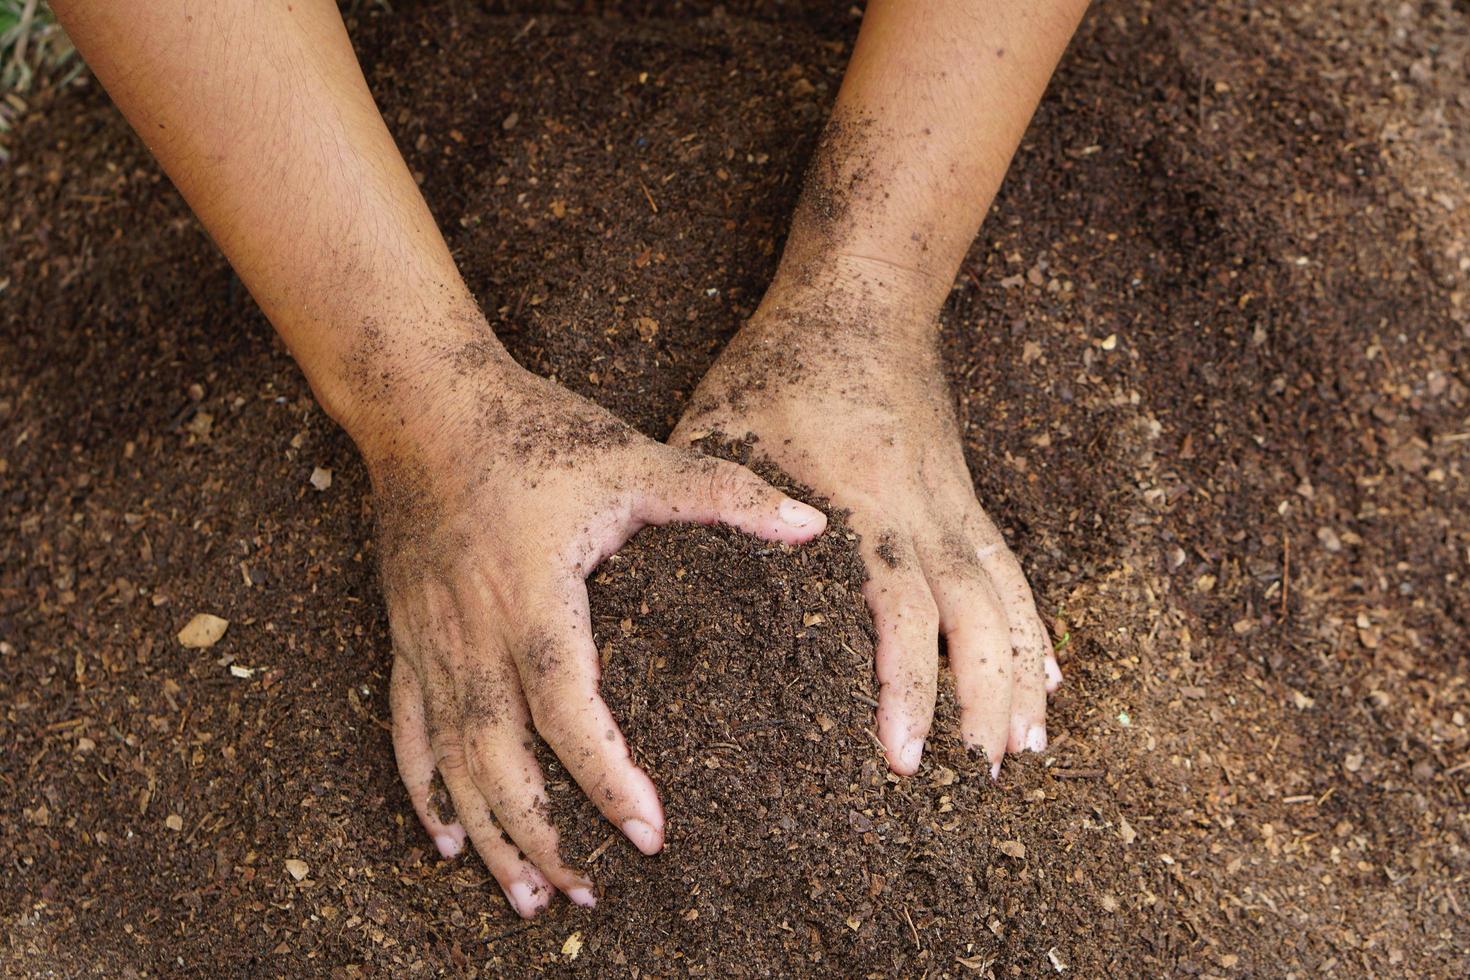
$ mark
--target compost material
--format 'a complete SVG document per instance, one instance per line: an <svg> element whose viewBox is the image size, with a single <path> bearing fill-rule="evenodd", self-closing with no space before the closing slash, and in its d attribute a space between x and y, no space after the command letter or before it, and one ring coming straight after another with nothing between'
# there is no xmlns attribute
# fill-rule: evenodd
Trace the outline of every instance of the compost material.
<svg viewBox="0 0 1470 980"><path fill-rule="evenodd" d="M666 802L668 845L642 858L548 765L565 851L598 882L596 911L557 902L535 922L517 919L476 857L443 862L418 826L395 771L386 721L390 646L376 576L366 474L226 264L94 82L34 100L0 178L0 942L5 975L675 976L1466 976L1470 967L1465 579L1470 576L1470 115L1465 4L1119 2L1095 5L1056 78L944 311L944 353L977 492L1028 571L1068 680L1050 702L1050 752L1009 761L998 784L957 742L947 687L922 769L911 779L888 774L873 738L872 641L856 548L839 515L814 545L788 550L712 528L647 529L588 580L606 697ZM360 6L350 25L370 82L469 282L513 356L662 439L766 285L858 24L842 5L759 2L612 5L431 2ZM759 465L760 443L725 447Z"/></svg>

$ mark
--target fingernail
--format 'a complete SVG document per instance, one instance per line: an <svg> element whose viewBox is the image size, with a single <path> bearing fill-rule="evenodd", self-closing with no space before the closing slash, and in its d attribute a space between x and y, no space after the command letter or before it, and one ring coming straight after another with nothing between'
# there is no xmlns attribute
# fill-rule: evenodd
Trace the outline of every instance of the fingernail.
<svg viewBox="0 0 1470 980"><path fill-rule="evenodd" d="M900 763L911 772L916 771L920 762L925 740L920 738L910 739L900 753Z"/></svg>
<svg viewBox="0 0 1470 980"><path fill-rule="evenodd" d="M803 529L811 526L823 518L821 512L799 501L788 498L781 503L778 510L779 515L782 521L793 528Z"/></svg>
<svg viewBox="0 0 1470 980"><path fill-rule="evenodd" d="M530 884L524 881L516 881L510 885L506 892L511 904L518 914L525 918L529 918L535 915L540 909L540 905Z"/></svg>
<svg viewBox="0 0 1470 980"><path fill-rule="evenodd" d="M457 838L453 835L448 833L441 833L433 837L437 849L444 859L452 859L458 856L462 849L463 843L462 838Z"/></svg>
<svg viewBox="0 0 1470 980"><path fill-rule="evenodd" d="M1031 726L1028 730L1026 741L1026 748L1030 751L1039 753L1045 751L1047 744L1047 737L1044 725L1037 724Z"/></svg>
<svg viewBox="0 0 1470 980"><path fill-rule="evenodd" d="M1044 663L1045 674L1048 684L1055 686L1062 684L1063 676L1056 659L1052 656L1046 656Z"/></svg>
<svg viewBox="0 0 1470 980"><path fill-rule="evenodd" d="M998 782L1001 768L1001 762L997 761L992 766L990 771L993 782Z"/></svg>
<svg viewBox="0 0 1470 980"><path fill-rule="evenodd" d="M639 850L646 855L654 855L661 849L662 843L659 836L647 822L636 818L630 818L622 823L621 828L624 833Z"/></svg>
<svg viewBox="0 0 1470 980"><path fill-rule="evenodd" d="M565 893L570 901L579 906L590 908L595 907L596 903L596 899L592 890L586 887L572 888Z"/></svg>

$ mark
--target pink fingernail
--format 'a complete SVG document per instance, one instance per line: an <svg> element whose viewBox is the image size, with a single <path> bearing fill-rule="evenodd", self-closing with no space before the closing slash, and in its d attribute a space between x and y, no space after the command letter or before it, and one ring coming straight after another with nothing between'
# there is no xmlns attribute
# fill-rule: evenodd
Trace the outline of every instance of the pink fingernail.
<svg viewBox="0 0 1470 980"><path fill-rule="evenodd" d="M593 892L590 888L582 887L570 889L565 893L570 901L579 906L590 908L595 907L596 903L596 899Z"/></svg>
<svg viewBox="0 0 1470 980"><path fill-rule="evenodd" d="M997 761L992 766L990 772L993 781L998 782L1001 769L1001 762Z"/></svg>
<svg viewBox="0 0 1470 980"><path fill-rule="evenodd" d="M458 835L448 832L435 835L433 839L439 852L444 859L452 859L458 856L463 848L463 831Z"/></svg>
<svg viewBox="0 0 1470 980"><path fill-rule="evenodd" d="M779 505L778 513L782 521L793 528L804 529L811 526L823 518L821 512L799 501L788 498Z"/></svg>
<svg viewBox="0 0 1470 980"><path fill-rule="evenodd" d="M518 914L524 918L531 918L541 909L542 903L538 901L531 885L524 881L516 881L510 885L507 891L507 896L512 906Z"/></svg>
<svg viewBox="0 0 1470 980"><path fill-rule="evenodd" d="M925 742L924 739L917 738L909 741L900 752L899 760L902 766L910 772L916 771L920 763Z"/></svg>
<svg viewBox="0 0 1470 980"><path fill-rule="evenodd" d="M662 847L662 841L649 823L637 818L630 818L622 823L621 828L624 833L629 839L643 854L651 856L659 852Z"/></svg>
<svg viewBox="0 0 1470 980"><path fill-rule="evenodd" d="M1030 751L1038 753L1045 751L1048 743L1045 726L1039 724L1030 726L1027 734L1026 743L1026 748Z"/></svg>

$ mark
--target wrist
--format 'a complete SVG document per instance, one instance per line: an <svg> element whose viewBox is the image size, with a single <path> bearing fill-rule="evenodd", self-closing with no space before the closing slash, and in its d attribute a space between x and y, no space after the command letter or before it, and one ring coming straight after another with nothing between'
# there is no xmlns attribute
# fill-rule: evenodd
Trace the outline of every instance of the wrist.
<svg viewBox="0 0 1470 980"><path fill-rule="evenodd" d="M340 343L303 366L319 404L349 435L368 462L400 452L405 442L421 447L455 424L481 396L517 366L478 310L427 316L410 320L368 320L339 332Z"/></svg>
<svg viewBox="0 0 1470 980"><path fill-rule="evenodd" d="M874 257L840 254L809 262L793 261L788 253L763 299L752 323L797 322L839 333L844 340L867 339L897 343L931 343L937 332L938 315L950 286L921 268Z"/></svg>

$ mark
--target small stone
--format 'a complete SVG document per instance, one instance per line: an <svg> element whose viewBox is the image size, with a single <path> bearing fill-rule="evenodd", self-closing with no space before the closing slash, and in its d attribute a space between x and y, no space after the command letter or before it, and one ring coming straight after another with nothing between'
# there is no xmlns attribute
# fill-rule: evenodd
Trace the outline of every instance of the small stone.
<svg viewBox="0 0 1470 980"><path fill-rule="evenodd" d="M519 121L519 114L516 112L511 112L502 120L502 129L508 131L515 128Z"/></svg>
<svg viewBox="0 0 1470 980"><path fill-rule="evenodd" d="M299 882L306 878L309 872L309 865L304 861L297 859L286 859L284 865L286 870L292 879Z"/></svg>
<svg viewBox="0 0 1470 980"><path fill-rule="evenodd" d="M225 633L229 625L229 621L208 613L199 613L192 618L177 635L178 642L186 648L197 649L209 648L216 644Z"/></svg>
<svg viewBox="0 0 1470 980"><path fill-rule="evenodd" d="M309 481L312 486L319 491L326 491L332 484L333 474L333 470L320 467L315 467L310 476Z"/></svg>
<svg viewBox="0 0 1470 980"><path fill-rule="evenodd" d="M1364 755L1359 752L1348 753L1344 758L1343 765L1347 772L1353 773L1358 772L1361 768L1364 762Z"/></svg>
<svg viewBox="0 0 1470 980"><path fill-rule="evenodd" d="M165 826L169 829L175 831L181 831L183 827L183 820L180 814L169 814L165 819Z"/></svg>
<svg viewBox="0 0 1470 980"><path fill-rule="evenodd" d="M1336 532L1330 527L1323 526L1319 528L1316 533L1317 541L1329 552L1335 553L1342 551L1342 543L1340 538Z"/></svg>

